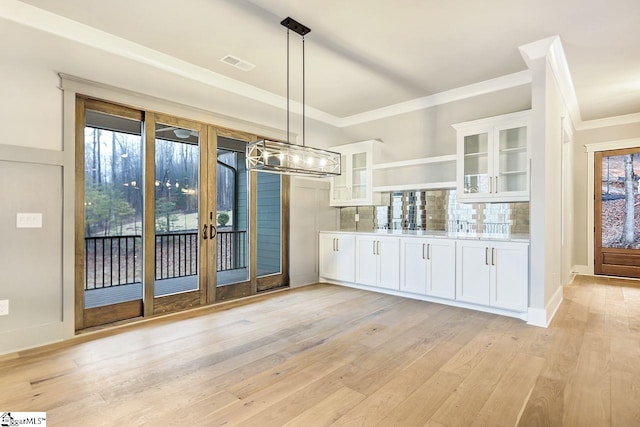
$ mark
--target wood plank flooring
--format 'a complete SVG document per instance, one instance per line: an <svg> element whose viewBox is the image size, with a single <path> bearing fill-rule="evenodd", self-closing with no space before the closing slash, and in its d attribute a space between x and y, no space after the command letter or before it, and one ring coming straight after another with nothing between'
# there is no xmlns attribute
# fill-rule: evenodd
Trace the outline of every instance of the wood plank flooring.
<svg viewBox="0 0 640 427"><path fill-rule="evenodd" d="M564 301L548 330L529 326L520 320L436 304L321 284L185 313L81 337L68 343L31 350L0 358L0 411L46 411L49 426L231 426L580 426L640 426L640 288L628 281L580 276L564 289Z"/></svg>

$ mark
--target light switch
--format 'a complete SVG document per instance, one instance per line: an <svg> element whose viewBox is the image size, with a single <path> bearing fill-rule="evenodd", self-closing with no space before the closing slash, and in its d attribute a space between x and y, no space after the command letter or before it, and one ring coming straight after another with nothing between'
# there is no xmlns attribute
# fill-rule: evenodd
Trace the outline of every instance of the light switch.
<svg viewBox="0 0 640 427"><path fill-rule="evenodd" d="M0 300L0 316L8 315L9 313L9 300Z"/></svg>
<svg viewBox="0 0 640 427"><path fill-rule="evenodd" d="M42 213L17 213L16 226L18 228L42 228Z"/></svg>

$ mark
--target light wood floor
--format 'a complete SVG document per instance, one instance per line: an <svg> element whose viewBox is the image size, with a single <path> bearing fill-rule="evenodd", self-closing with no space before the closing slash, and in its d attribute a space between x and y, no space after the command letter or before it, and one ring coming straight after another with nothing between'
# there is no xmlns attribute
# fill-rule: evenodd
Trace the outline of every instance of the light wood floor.
<svg viewBox="0 0 640 427"><path fill-rule="evenodd" d="M79 342L23 352L0 362L0 411L47 411L49 426L201 426L235 425L270 426L374 425L386 426L640 426L640 287L623 287L614 280L600 279L609 285L595 284L592 278L579 277L563 291L565 299L550 329L531 327L518 320L472 311L323 284L273 294L245 302L166 318L82 338Z"/></svg>

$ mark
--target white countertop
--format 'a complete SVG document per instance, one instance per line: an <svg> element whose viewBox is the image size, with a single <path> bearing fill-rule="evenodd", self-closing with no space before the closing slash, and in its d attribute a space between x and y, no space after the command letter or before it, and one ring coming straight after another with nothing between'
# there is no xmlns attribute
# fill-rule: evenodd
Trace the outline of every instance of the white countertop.
<svg viewBox="0 0 640 427"><path fill-rule="evenodd" d="M359 231L321 231L321 233L346 234L377 235L411 237L422 237L439 238L458 239L481 240L501 241L522 242L529 243L530 239L529 234L508 234L486 233L461 233L433 230L378 230L369 232Z"/></svg>

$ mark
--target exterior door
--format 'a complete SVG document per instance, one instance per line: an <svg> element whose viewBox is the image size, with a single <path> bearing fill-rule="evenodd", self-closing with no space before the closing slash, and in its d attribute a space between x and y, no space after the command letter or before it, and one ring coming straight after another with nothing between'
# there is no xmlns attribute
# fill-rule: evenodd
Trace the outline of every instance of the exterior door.
<svg viewBox="0 0 640 427"><path fill-rule="evenodd" d="M215 275L209 255L216 237L209 201L215 197L215 175L210 179L207 166L209 144L205 144L208 128L202 124L87 99L77 99L76 206L76 330L133 318L174 311L207 303L207 285Z"/></svg>
<svg viewBox="0 0 640 427"><path fill-rule="evenodd" d="M76 330L138 317L147 317L254 294L288 285L288 210L289 178L277 175L245 171L245 143L255 140L256 136L217 127L198 122L78 97L76 111Z"/></svg>
<svg viewBox="0 0 640 427"><path fill-rule="evenodd" d="M595 153L595 168L594 179L595 183L594 224L594 238L595 248L594 270L595 274L604 275L640 278L640 199L637 174L640 173L640 148L605 151Z"/></svg>
<svg viewBox="0 0 640 427"><path fill-rule="evenodd" d="M147 113L145 120L145 133L146 139L145 156L147 176L145 182L145 267L145 315L166 313L206 304L207 300L207 284L215 274L209 253L218 237L214 213L216 186L215 170L209 170L208 159L211 150L215 153L215 141L208 141L208 127L200 123L154 113Z"/></svg>
<svg viewBox="0 0 640 427"><path fill-rule="evenodd" d="M143 315L143 228L144 224L143 187L143 112L118 106L87 100L79 99L77 104L76 136L77 140L76 165L76 330Z"/></svg>

